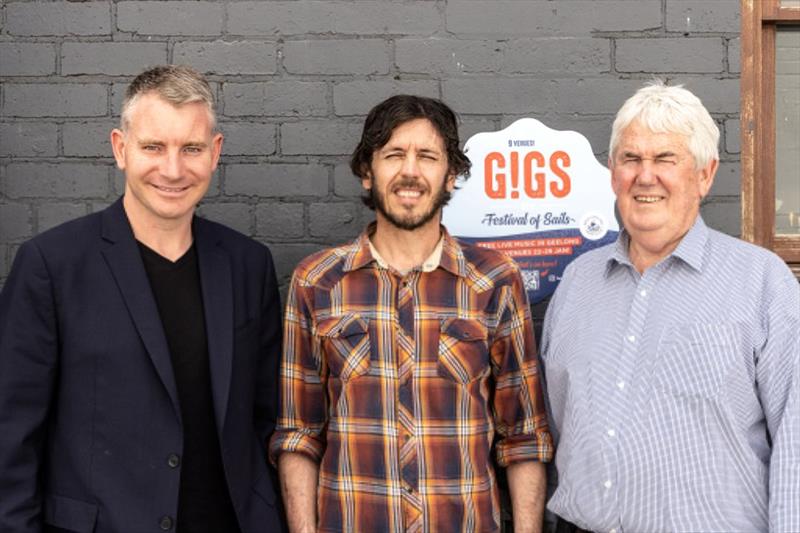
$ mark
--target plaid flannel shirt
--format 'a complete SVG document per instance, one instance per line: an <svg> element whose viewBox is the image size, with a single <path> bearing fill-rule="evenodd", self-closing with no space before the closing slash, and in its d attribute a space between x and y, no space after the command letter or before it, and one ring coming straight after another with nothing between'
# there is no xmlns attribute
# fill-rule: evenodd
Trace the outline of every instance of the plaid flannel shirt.
<svg viewBox="0 0 800 533"><path fill-rule="evenodd" d="M282 452L302 453L320 463L317 505L319 531L421 531L432 532L500 530L499 501L490 454L493 446L499 466L526 460L550 461L553 452L542 395L530 311L519 271L513 260L494 251L460 244L444 230L440 263L434 270L413 269L404 275L380 265L369 249L371 227L351 244L319 252L305 259L295 270L288 297L285 319L284 355L281 370L281 413L269 450L273 463Z"/></svg>

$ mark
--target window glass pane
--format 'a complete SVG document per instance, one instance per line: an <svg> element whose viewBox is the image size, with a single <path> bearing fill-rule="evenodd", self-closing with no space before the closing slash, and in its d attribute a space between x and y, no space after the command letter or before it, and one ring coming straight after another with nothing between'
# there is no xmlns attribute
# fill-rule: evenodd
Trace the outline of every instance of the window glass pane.
<svg viewBox="0 0 800 533"><path fill-rule="evenodd" d="M782 7L796 8L800 8L800 0L781 0L780 5Z"/></svg>
<svg viewBox="0 0 800 533"><path fill-rule="evenodd" d="M795 235L800 234L800 26L779 27L776 34L776 76L775 80L776 94L775 120L776 124L776 158L775 162L776 180L776 234L784 234Z"/></svg>

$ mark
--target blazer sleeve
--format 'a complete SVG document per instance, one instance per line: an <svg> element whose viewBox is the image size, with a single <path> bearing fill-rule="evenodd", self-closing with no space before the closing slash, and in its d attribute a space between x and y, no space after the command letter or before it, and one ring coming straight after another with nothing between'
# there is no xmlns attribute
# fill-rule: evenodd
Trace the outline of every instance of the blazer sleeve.
<svg viewBox="0 0 800 533"><path fill-rule="evenodd" d="M42 489L40 483L47 419L56 381L58 358L58 329L52 279L42 254L35 242L26 242L18 251L9 276L0 294L0 530L21 533L40 531L42 527Z"/></svg>
<svg viewBox="0 0 800 533"><path fill-rule="evenodd" d="M278 373L282 342L281 311L280 298L273 260L268 250L267 253L265 271L264 287L261 304L261 322L259 334L259 363L257 381L255 420L255 427L259 437L259 441L264 444L265 454L271 436L275 428L278 410Z"/></svg>

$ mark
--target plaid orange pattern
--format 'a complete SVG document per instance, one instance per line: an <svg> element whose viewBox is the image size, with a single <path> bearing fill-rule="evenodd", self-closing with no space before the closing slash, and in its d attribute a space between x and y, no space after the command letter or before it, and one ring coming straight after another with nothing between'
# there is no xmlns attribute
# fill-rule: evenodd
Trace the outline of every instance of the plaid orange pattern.
<svg viewBox="0 0 800 533"><path fill-rule="evenodd" d="M435 532L500 530L499 501L490 455L493 444L499 466L526 460L550 461L553 451L540 384L530 312L518 267L510 258L491 250L461 245L445 231L440 266L432 271L413 270L403 275L378 265L369 249L370 226L354 243L317 253L305 259L295 270L287 301L281 383L281 414L269 450L273 463L281 452L300 452L320 462L318 493L318 531L416 531Z"/></svg>

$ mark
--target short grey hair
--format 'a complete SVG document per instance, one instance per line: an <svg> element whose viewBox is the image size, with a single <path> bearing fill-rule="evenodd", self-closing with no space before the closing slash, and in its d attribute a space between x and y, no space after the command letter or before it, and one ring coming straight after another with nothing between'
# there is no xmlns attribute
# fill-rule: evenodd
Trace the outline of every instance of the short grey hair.
<svg viewBox="0 0 800 533"><path fill-rule="evenodd" d="M120 127L125 132L130 123L130 113L137 100L144 94L153 92L171 104L178 106L189 103L202 103L208 108L213 132L216 128L215 98L212 91L204 76L188 66L176 65L162 65L148 69L137 76L127 88L122 105Z"/></svg>
<svg viewBox="0 0 800 533"><path fill-rule="evenodd" d="M688 149L692 155L697 169L705 167L710 161L719 159L718 145L720 135L719 128L698 97L681 85L667 86L660 80L655 80L639 90L625 102L617 114L612 127L609 149L609 158L613 158L622 133L632 122L637 122L654 133L666 133L682 135L686 141Z"/></svg>

